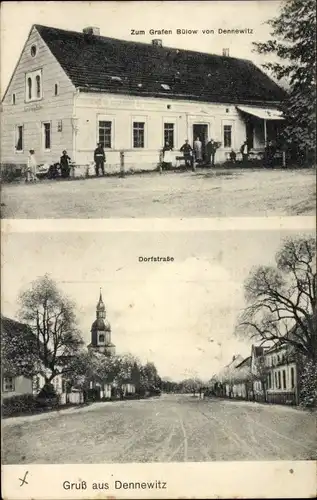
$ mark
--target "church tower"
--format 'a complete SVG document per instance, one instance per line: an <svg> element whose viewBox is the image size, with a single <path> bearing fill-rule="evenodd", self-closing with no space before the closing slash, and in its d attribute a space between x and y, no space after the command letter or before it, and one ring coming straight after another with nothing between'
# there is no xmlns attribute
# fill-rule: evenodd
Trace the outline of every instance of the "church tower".
<svg viewBox="0 0 317 500"><path fill-rule="evenodd" d="M108 356L111 356L115 354L115 345L111 341L111 328L110 324L106 318L106 312L105 305L102 298L101 288L99 300L96 307L96 319L93 323L91 329L91 342L88 346L88 349L97 352L102 353Z"/></svg>

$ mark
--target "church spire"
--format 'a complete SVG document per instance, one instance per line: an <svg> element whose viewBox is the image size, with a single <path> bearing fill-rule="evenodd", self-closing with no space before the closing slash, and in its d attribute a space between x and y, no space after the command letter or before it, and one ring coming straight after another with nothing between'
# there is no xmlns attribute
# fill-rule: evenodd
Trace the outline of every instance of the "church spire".
<svg viewBox="0 0 317 500"><path fill-rule="evenodd" d="M105 318L105 305L103 301L102 294L102 290L100 287L100 293L99 300L97 304L96 310L96 314L97 318Z"/></svg>

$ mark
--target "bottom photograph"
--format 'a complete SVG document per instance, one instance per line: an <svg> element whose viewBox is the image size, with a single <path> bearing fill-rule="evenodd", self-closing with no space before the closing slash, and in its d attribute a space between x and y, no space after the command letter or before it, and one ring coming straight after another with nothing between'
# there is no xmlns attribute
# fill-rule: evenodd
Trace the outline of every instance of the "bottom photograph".
<svg viewBox="0 0 317 500"><path fill-rule="evenodd" d="M198 232L78 232L8 233L3 239L2 307L1 324L2 374L2 464L66 464L302 460L316 459L316 343L316 299L315 240L313 232L279 231L217 231Z"/></svg>

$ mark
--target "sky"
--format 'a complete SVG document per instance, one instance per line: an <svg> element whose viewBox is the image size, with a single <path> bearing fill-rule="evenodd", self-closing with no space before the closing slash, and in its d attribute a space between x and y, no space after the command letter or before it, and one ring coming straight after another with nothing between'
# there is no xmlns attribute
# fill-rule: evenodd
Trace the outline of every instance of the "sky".
<svg viewBox="0 0 317 500"><path fill-rule="evenodd" d="M20 292L27 289L33 280L48 273L68 296L75 301L78 323L86 344L90 343L90 332L101 287L109 321L112 328L112 340L119 354L131 352L143 361L154 361L160 374L176 380L193 376L208 380L236 355L249 356L250 344L234 337L233 333L238 314L244 306L243 283L253 266L274 264L274 256L284 237L294 233L274 231L240 231L140 232L7 233L2 240L3 267L2 278L2 314L17 319L18 309L17 297ZM138 262L141 256L169 256L174 258L174 262Z"/></svg>
<svg viewBox="0 0 317 500"><path fill-rule="evenodd" d="M98 26L102 35L120 39L149 43L154 38L161 38L164 46L221 54L224 48L228 48L231 56L253 60L259 66L266 60L264 56L252 52L252 42L265 41L269 38L270 28L265 21L278 15L281 2L274 0L229 1L210 1L136 2L132 1L108 2L61 2L25 1L21 2L7 1L2 2L1 9L1 95L3 95L33 23L77 31L81 31L86 26ZM249 29L249 34L230 35L218 33L218 29ZM149 29L158 30L172 30L172 35L151 35ZM198 30L198 34L176 35L176 29ZM139 31L144 30L146 35L132 35L131 30ZM201 30L214 30L215 34L203 34Z"/></svg>

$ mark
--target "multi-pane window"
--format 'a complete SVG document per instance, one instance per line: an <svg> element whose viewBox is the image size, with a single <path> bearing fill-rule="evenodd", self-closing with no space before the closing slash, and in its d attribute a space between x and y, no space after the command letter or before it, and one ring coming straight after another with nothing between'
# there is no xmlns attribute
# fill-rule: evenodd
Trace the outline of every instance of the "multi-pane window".
<svg viewBox="0 0 317 500"><path fill-rule="evenodd" d="M164 123L164 144L168 143L173 149L174 147L174 123Z"/></svg>
<svg viewBox="0 0 317 500"><path fill-rule="evenodd" d="M18 125L16 128L16 143L15 145L16 151L23 151L23 127L22 125Z"/></svg>
<svg viewBox="0 0 317 500"><path fill-rule="evenodd" d="M43 136L44 146L44 150L50 150L51 148L51 123L49 122L45 123L43 123Z"/></svg>
<svg viewBox="0 0 317 500"><path fill-rule="evenodd" d="M224 125L223 131L224 141L224 147L227 148L228 148L232 146L232 126L230 125Z"/></svg>
<svg viewBox="0 0 317 500"><path fill-rule="evenodd" d="M3 380L3 392L13 392L15 389L14 378L12 377L4 377Z"/></svg>
<svg viewBox="0 0 317 500"><path fill-rule="evenodd" d="M112 140L111 142L112 136L112 122L110 121L99 121L99 141L97 142L101 143L104 148L111 148L112 146Z"/></svg>
<svg viewBox="0 0 317 500"><path fill-rule="evenodd" d="M144 148L145 140L145 123L143 122L133 122L133 147L136 148Z"/></svg>

